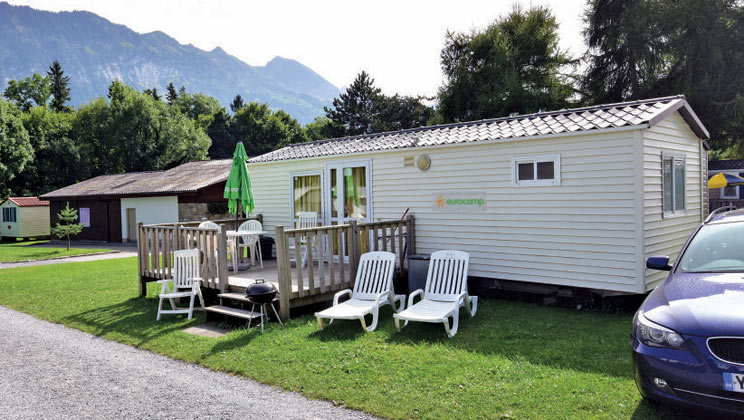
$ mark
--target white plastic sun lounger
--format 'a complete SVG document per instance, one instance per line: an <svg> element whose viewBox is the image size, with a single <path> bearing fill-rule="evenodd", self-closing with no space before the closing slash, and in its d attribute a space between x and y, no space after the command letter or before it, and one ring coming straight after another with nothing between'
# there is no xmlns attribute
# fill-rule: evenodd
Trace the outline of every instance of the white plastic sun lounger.
<svg viewBox="0 0 744 420"><path fill-rule="evenodd" d="M404 320L403 327L407 325L409 321L436 323L442 323L449 337L453 337L458 332L459 316L459 309L465 306L471 318L475 315L477 308L477 296L469 296L467 289L467 278L469 259L469 253L458 251L446 250L434 252L431 256L425 290L419 289L410 294L408 300L408 308L401 312L393 314L397 330L400 331L401 327L400 322ZM414 298L419 295L423 295L422 299L414 304ZM450 326L450 318L452 318L452 325Z"/></svg>
<svg viewBox="0 0 744 420"><path fill-rule="evenodd" d="M365 331L374 331L378 323L379 308L387 304L391 305L396 312L402 310L405 304L405 295L393 295L392 279L395 265L395 254L388 252L368 252L361 256L353 291L349 289L338 292L334 297L333 306L323 311L314 313L320 328L324 328L323 319L329 319L329 325L335 319L344 319L348 320L359 319ZM352 298L339 304L339 298L346 294L350 294ZM365 316L372 314L371 324L367 327ZM400 303L396 309L396 302Z"/></svg>

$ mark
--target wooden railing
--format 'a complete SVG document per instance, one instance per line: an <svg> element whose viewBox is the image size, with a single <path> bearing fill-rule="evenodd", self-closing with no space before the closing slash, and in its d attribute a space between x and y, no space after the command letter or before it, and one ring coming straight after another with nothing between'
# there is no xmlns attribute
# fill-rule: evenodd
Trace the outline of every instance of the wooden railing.
<svg viewBox="0 0 744 420"><path fill-rule="evenodd" d="M290 301L299 306L327 299L329 294L343 289L352 287L361 253L381 250L395 253L400 267L404 268L407 255L415 252L414 216L410 215L406 219L357 224L353 222L347 225L324 226L315 228L286 230L283 226L276 226L276 238L279 292L281 317L289 318Z"/></svg>
<svg viewBox="0 0 744 420"><path fill-rule="evenodd" d="M146 282L172 278L173 258L173 251L181 249L189 249L196 248L200 249L202 287L217 289L225 291L228 285L227 262L227 245L226 230L235 228L235 219L213 220L221 227L219 231L215 229L201 229L197 227L201 222L187 222L164 224L145 225L138 223L138 264L139 296L146 296ZM247 219L239 219L238 224L248 220L261 220L261 215Z"/></svg>

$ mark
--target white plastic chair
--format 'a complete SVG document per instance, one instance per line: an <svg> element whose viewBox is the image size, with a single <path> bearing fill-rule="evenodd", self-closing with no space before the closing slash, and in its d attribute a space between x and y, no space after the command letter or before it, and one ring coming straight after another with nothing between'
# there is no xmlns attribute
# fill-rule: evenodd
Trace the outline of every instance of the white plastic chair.
<svg viewBox="0 0 744 420"><path fill-rule="evenodd" d="M443 323L449 338L457 334L459 319L459 309L464 306L472 318L476 314L478 297L469 295L467 289L467 281L469 258L468 252L446 250L432 253L426 282L425 290L419 289L409 295L407 309L393 315L397 331L401 330L400 321L405 321L403 326L407 325L409 321L436 323ZM420 301L414 304L414 298L419 295L424 295ZM449 318L453 318L451 327Z"/></svg>
<svg viewBox="0 0 744 420"><path fill-rule="evenodd" d="M233 272L237 272L237 261L233 255L232 248L233 250L234 244L229 239L226 248L226 253L230 258L233 263L234 268ZM198 228L202 229L216 229L220 234L221 228L217 223L210 221L202 221L198 226ZM215 252L215 259L219 265L219 260L217 257L217 245L215 242L214 246Z"/></svg>
<svg viewBox="0 0 744 420"><path fill-rule="evenodd" d="M405 304L405 295L394 295L392 278L395 266L395 254L381 251L365 253L361 256L353 290L347 289L336 293L334 297L333 306L314 314L321 329L324 328L323 319L329 319L329 325L335 319L359 319L365 331L374 331L378 323L379 308L385 305L390 304L396 312L401 311ZM349 300L339 303L339 298L347 293L351 295ZM371 324L367 327L365 316L372 314ZM395 302L399 303L397 308Z"/></svg>
<svg viewBox="0 0 744 420"><path fill-rule="evenodd" d="M250 235L246 237L241 236L238 243L239 248L237 253L239 257L243 255L242 248L247 248L253 265L255 262L255 257L258 257L261 269L263 269L262 253L258 235ZM238 231L262 231L263 229L262 224L256 220L249 220L239 225Z"/></svg>
<svg viewBox="0 0 744 420"><path fill-rule="evenodd" d="M301 263L303 268L306 265L308 252L307 247L308 245L313 246L316 244L308 244L306 235L300 238L300 244L295 244L293 238L290 238L289 245L289 250L294 253L295 257L293 260L296 262L298 249L302 252L302 256ZM317 223L318 216L316 212L298 212L298 221L296 225L296 229L300 229L313 228L317 227Z"/></svg>
<svg viewBox="0 0 744 420"><path fill-rule="evenodd" d="M182 250L174 251L173 279L158 280L157 283L162 285L159 301L157 320L159 321L162 314L180 314L184 313L188 314L188 320L192 319L195 298L198 296L202 310L205 306L200 287L201 278L199 272L200 261L199 260L199 249ZM190 297L189 308L180 308L176 307L175 298ZM166 311L162 308L164 299L168 299L172 309ZM173 282L173 290L169 286L169 282Z"/></svg>

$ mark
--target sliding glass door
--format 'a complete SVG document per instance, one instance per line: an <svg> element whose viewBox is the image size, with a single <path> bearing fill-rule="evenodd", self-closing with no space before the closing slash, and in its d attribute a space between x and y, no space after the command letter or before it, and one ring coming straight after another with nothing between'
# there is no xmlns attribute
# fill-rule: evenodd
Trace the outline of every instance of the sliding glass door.
<svg viewBox="0 0 744 420"><path fill-rule="evenodd" d="M370 221L372 217L371 212L372 202L370 176L370 164L368 160L326 164L326 180L327 185L326 192L326 218L325 223L329 225L345 224L353 220L360 222Z"/></svg>

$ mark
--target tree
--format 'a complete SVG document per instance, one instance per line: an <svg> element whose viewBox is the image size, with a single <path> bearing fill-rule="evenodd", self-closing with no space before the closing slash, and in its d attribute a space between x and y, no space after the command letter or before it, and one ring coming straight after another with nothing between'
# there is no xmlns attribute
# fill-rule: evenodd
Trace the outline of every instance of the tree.
<svg viewBox="0 0 744 420"><path fill-rule="evenodd" d="M245 105L243 100L240 94L237 94L230 105L231 111L236 112Z"/></svg>
<svg viewBox="0 0 744 420"><path fill-rule="evenodd" d="M166 88L167 91L166 98L169 105L172 105L178 97L178 93L173 83L169 82Z"/></svg>
<svg viewBox="0 0 744 420"><path fill-rule="evenodd" d="M66 104L70 99L70 90L69 86L70 80L69 76L65 76L60 64L58 60L54 60L47 73L50 80L52 100L50 105L53 110L58 112L69 111L70 109Z"/></svg>
<svg viewBox="0 0 744 420"><path fill-rule="evenodd" d="M80 223L74 223L78 217L78 210L70 208L69 203L67 201L66 208L61 210L57 215L59 221L63 222L64 224L57 223L55 227L51 229L52 234L61 239L66 237L67 243L67 250L70 250L70 237L78 234L82 232L84 225Z"/></svg>
<svg viewBox="0 0 744 420"><path fill-rule="evenodd" d="M425 125L433 113L433 109L421 102L426 98L395 95L387 96L381 93L381 89L374 85L374 80L366 72L362 71L348 88L337 98L333 99L333 108L325 107L326 117L332 124L321 123L325 132L335 137L346 135L357 135L419 127ZM311 138L319 134L314 126L310 126L314 131Z"/></svg>
<svg viewBox="0 0 744 420"><path fill-rule="evenodd" d="M157 87L153 87L152 89L146 89L142 92L145 94L151 96L154 100L159 101L161 100L161 96L159 95L157 91Z"/></svg>
<svg viewBox="0 0 744 420"><path fill-rule="evenodd" d="M27 112L34 104L37 106L46 107L51 95L51 86L49 76L44 77L35 72L32 76L17 80L10 80L3 94L4 97L14 102L23 112Z"/></svg>
<svg viewBox="0 0 744 420"><path fill-rule="evenodd" d="M444 121L464 121L504 116L514 113L528 113L546 109L554 109L566 107L574 92L569 75L560 73L575 62L558 48L558 23L548 8L537 6L524 11L517 5L512 12L481 31L475 30L468 34L448 32L441 54L441 64L445 77L445 83L439 90L439 104L438 111Z"/></svg>
<svg viewBox="0 0 744 420"><path fill-rule="evenodd" d="M246 151L249 156L257 156L271 151L291 143L297 143L306 141L302 128L296 120L283 111L272 111L266 103L250 102L235 113L232 120L231 127L233 138L243 140L245 145Z"/></svg>
<svg viewBox="0 0 744 420"><path fill-rule="evenodd" d="M316 117L313 122L306 124L303 128L304 133L306 138L311 141L326 139L343 136L344 131L344 127L337 124L333 121L326 117Z"/></svg>
<svg viewBox="0 0 744 420"><path fill-rule="evenodd" d="M17 109L10 103L4 100L0 99L0 197L6 197L11 193L9 184L26 166L34 157L34 151L31 145L28 134L23 126L21 118Z"/></svg>
<svg viewBox="0 0 744 420"><path fill-rule="evenodd" d="M211 140L211 145L208 152L210 159L222 159L232 157L237 139L233 135L231 129L231 117L223 107L219 112L215 113L211 122L207 129L207 133Z"/></svg>
<svg viewBox="0 0 744 420"><path fill-rule="evenodd" d="M586 55L587 69L582 80L582 89L587 102L592 103L672 95L683 93L710 133L712 147L732 157L744 157L744 75L744 4L734 0L590 0L585 17L587 25L584 35L589 47Z"/></svg>
<svg viewBox="0 0 744 420"><path fill-rule="evenodd" d="M374 86L374 80L363 70L347 89L332 101L333 108L324 107L327 118L339 125L344 127L346 134L351 135L365 134L373 132L373 126L378 110L377 104L381 95L381 89Z"/></svg>

